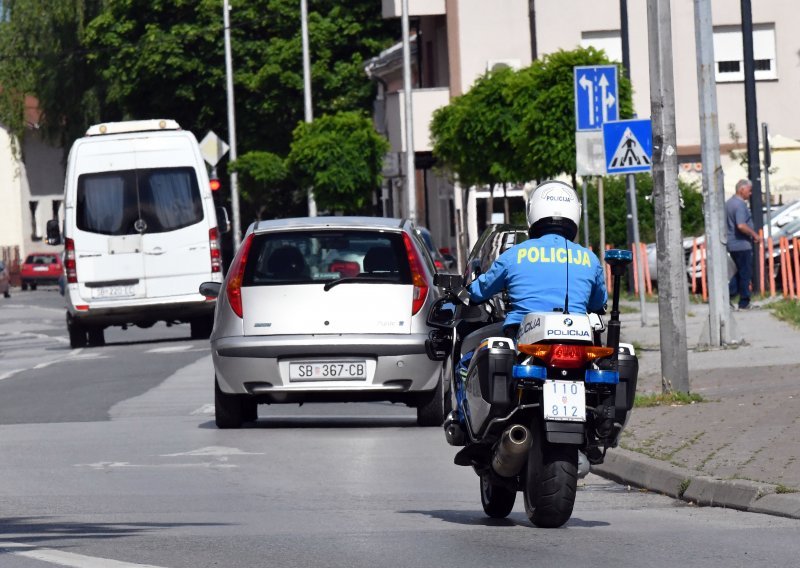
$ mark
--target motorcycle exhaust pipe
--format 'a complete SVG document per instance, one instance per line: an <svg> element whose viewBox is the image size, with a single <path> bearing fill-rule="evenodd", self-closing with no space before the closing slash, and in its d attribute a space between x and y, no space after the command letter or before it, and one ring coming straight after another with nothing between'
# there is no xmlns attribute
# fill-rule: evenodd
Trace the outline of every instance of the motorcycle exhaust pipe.
<svg viewBox="0 0 800 568"><path fill-rule="evenodd" d="M506 477L512 477L518 474L524 466L527 455L532 443L532 439L530 431L524 426L516 424L506 429L501 436L500 440L497 445L491 463L492 468L499 476Z"/></svg>

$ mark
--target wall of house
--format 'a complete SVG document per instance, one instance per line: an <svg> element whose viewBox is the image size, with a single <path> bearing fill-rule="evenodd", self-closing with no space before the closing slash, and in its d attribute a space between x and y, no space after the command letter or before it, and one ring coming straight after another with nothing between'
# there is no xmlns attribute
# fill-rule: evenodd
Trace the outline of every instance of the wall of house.
<svg viewBox="0 0 800 568"><path fill-rule="evenodd" d="M21 163L16 157L12 147L12 139L8 132L5 128L0 127L0 247L23 246L23 223L21 187L23 181Z"/></svg>
<svg viewBox="0 0 800 568"><path fill-rule="evenodd" d="M778 0L752 2L752 17L755 25L774 25L775 61L778 78L757 81L758 122L769 122L772 132L800 140L800 115L791 111L800 77L800 64L794 37L800 23L800 12L795 3ZM604 31L620 33L619 0L560 0L556 2L536 2L536 41L540 55L562 49L572 49L586 42L586 36ZM672 0L671 5L677 136L679 146L700 144L693 0ZM650 116L649 61L646 2L628 2L630 62L634 93L634 104L637 115ZM743 81L717 82L717 91L720 138L723 143L732 141L728 127L731 123L744 141L746 132ZM724 26L741 26L740 0L712 0L712 12L715 31Z"/></svg>

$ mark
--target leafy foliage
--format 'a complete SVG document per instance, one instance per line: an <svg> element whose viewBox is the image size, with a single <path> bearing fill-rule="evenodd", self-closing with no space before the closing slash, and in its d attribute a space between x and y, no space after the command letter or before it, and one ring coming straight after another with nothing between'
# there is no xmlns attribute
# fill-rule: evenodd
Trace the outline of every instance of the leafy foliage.
<svg viewBox="0 0 800 568"><path fill-rule="evenodd" d="M284 160L276 154L262 151L253 151L245 154L229 165L229 169L238 173L241 186L240 195L247 206L251 209L255 218L262 219L265 213L269 212L271 218L301 216L305 214L305 203L300 192L291 186L287 168Z"/></svg>
<svg viewBox="0 0 800 568"><path fill-rule="evenodd" d="M290 172L300 187L313 187L316 202L320 209L350 213L364 213L371 204L373 192L380 188L383 157L390 147L388 141L375 131L370 119L357 112L342 112L335 115L324 116L311 123L302 123L296 128L288 160Z"/></svg>
<svg viewBox="0 0 800 568"><path fill-rule="evenodd" d="M84 58L81 37L86 25L101 9L102 0L4 0L0 5L0 70L0 121L16 135L21 137L25 128L25 115L26 95L36 94L42 114L36 125L47 138L68 147L74 139L82 135L91 122L105 111L102 85L97 84L94 69Z"/></svg>
<svg viewBox="0 0 800 568"><path fill-rule="evenodd" d="M510 136L515 152L514 159L524 171L527 179L541 180L556 177L562 174L574 174L576 170L575 125L574 66L612 64L605 54L590 47L567 51L561 50L547 55L518 72L511 95L517 120ZM631 83L621 72L618 77L618 86L620 118L630 118L633 113Z"/></svg>
<svg viewBox="0 0 800 568"><path fill-rule="evenodd" d="M604 181L604 203L606 243L621 246L626 244L627 237L626 181L625 176L605 176ZM702 194L697 187L679 180L679 188L684 206L681 211L682 232L684 236L693 236L701 234L704 228ZM636 174L637 205L640 237L642 242L655 242L655 228L654 207L652 201L648 199L653 190L653 180L651 174ZM599 211L597 182L593 179L587 186L587 193L590 233L590 242L595 250L599 250Z"/></svg>

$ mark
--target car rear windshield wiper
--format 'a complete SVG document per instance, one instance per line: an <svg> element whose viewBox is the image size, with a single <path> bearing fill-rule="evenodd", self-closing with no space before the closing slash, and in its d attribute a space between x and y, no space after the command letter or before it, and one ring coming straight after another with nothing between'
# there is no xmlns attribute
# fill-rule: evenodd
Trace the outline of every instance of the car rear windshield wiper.
<svg viewBox="0 0 800 568"><path fill-rule="evenodd" d="M377 276L352 276L350 277L343 277L329 281L324 286L324 291L328 291L335 286L339 284L350 283L366 282L384 284L388 284L399 283L397 278Z"/></svg>

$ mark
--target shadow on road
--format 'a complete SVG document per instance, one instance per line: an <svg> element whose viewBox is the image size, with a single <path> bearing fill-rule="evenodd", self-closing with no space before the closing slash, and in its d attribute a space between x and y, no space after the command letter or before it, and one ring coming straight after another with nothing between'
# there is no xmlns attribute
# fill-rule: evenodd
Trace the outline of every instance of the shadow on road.
<svg viewBox="0 0 800 568"><path fill-rule="evenodd" d="M403 510L398 512L402 514L419 514L428 516L432 518L455 524L473 526L501 527L516 526L531 526L527 519L518 521L512 518L496 519L488 517L481 511L437 510Z"/></svg>
<svg viewBox="0 0 800 568"><path fill-rule="evenodd" d="M245 423L241 428L248 429L334 429L351 428L355 429L370 428L398 428L417 427L415 416L403 417L391 417L369 416L362 417L352 416L282 416L278 417L266 417L254 422ZM199 424L198 428L211 429L217 429L213 420Z"/></svg>

